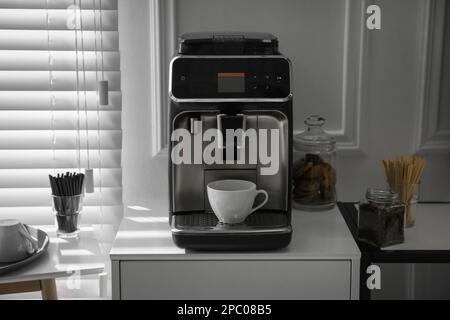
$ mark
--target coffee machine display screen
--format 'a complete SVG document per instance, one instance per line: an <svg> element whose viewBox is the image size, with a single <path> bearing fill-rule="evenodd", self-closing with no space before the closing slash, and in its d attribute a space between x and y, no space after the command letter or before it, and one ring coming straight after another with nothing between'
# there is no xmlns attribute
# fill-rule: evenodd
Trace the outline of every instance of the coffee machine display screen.
<svg viewBox="0 0 450 320"><path fill-rule="evenodd" d="M208 58L182 57L174 59L171 66L171 92L173 96L178 99L239 99L244 98L249 99L260 98L264 99L269 98L287 98L290 94L290 64L288 60L282 57L265 57L261 58L257 57L248 58L244 57L218 57Z"/></svg>
<svg viewBox="0 0 450 320"><path fill-rule="evenodd" d="M245 93L245 73L241 72L218 72L218 93Z"/></svg>

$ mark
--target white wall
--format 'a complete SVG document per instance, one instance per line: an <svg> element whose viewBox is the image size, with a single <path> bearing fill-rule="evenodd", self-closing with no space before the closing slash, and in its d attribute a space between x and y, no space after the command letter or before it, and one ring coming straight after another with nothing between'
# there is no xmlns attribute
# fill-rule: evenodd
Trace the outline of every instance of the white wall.
<svg viewBox="0 0 450 320"><path fill-rule="evenodd" d="M443 130L450 131L450 106L450 87L450 40L447 40L444 45L443 70L441 98L440 103L443 108L440 108L439 121L438 127ZM446 17L447 17L445 25L444 38L446 39L450 39L450 3L447 3L446 8Z"/></svg>
<svg viewBox="0 0 450 320"><path fill-rule="evenodd" d="M189 0L187 1L177 1L177 12L176 19L179 34L192 31L252 31L269 32L279 37L280 51L285 55L290 58L294 67L294 117L295 129L301 129L305 117L310 114L317 113L322 115L328 120L327 127L332 130L339 130L341 126L342 109L340 109L343 71L344 24L345 0L328 0L324 1L310 0L283 0L279 1L269 0Z"/></svg>
<svg viewBox="0 0 450 320"><path fill-rule="evenodd" d="M336 133L350 128L355 132L348 140L357 143L356 152L341 151L338 161L339 199L345 201L356 201L362 196L368 186L383 186L385 178L379 161L386 157L411 154L417 151L418 86L421 75L423 25L421 21L424 5L429 0L381 0L376 2L382 6L382 30L366 32L364 41L362 91L354 90L352 99L356 100L361 92L361 116L356 115L358 109L345 99L344 80L350 75L345 72L345 54L350 54L349 66L356 65L359 52L346 52L344 47L346 20L346 5L353 6L363 2L355 0L226 0L177 0L175 19L178 33L209 30L232 30L265 31L276 34L279 38L282 52L292 59L294 67L294 87L295 129L303 129L303 120L307 114L320 113L328 119L327 129ZM150 99L148 95L149 81L149 29L148 0L119 0L119 18L122 59L123 117L124 141L123 147L124 197L125 204L145 203L148 198L167 195L167 156L151 157ZM445 142L435 149L434 155L426 155L429 162L422 184L422 200L450 200L450 157L442 151L446 147ZM448 112L448 105L443 105L440 112ZM430 112L425 104L424 117ZM362 9L356 16L362 15Z"/></svg>
<svg viewBox="0 0 450 320"><path fill-rule="evenodd" d="M339 164L340 180L340 191L345 200L358 200L358 196L363 198L366 187L371 186L385 186L385 179L380 160L386 158L391 158L401 155L407 155L414 152L414 110L417 98L416 91L418 68L417 44L418 12L418 1L404 0L387 1L377 1L382 7L382 29L367 32L367 54L365 58L366 67L364 71L366 75L364 86L365 90L363 99L365 116L367 121L363 124L366 144L363 157L349 158L340 158Z"/></svg>
<svg viewBox="0 0 450 320"><path fill-rule="evenodd" d="M151 157L151 146L152 140L150 110L150 98L149 94L150 82L150 63L149 50L150 46L149 19L149 0L119 0L119 23L123 98L122 96L123 112L122 119L123 137L122 164L123 168L123 200L125 205L148 205L148 199L168 194L167 183L167 159L156 161Z"/></svg>

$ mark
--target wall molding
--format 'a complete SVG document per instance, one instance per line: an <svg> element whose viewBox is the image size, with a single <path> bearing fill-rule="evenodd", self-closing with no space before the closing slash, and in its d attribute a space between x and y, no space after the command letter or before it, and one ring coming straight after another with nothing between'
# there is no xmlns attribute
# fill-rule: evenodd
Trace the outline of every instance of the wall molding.
<svg viewBox="0 0 450 320"><path fill-rule="evenodd" d="M342 116L341 120L342 126L340 130L327 130L328 133L336 137L337 141L337 145L338 155L345 157L352 156L361 157L365 156L367 148L367 118L366 103L365 99L367 90L366 91L370 47L370 38L365 25L367 0L357 1L345 0L344 45L342 68L343 66L341 104ZM301 132L301 130L296 130L294 134Z"/></svg>
<svg viewBox="0 0 450 320"><path fill-rule="evenodd" d="M366 105L365 98L367 90L366 91L370 39L365 25L367 1L359 1L345 0L345 7L344 49L343 56L342 99L341 103L342 113L342 130L329 132L337 137L337 146L339 155L344 156L364 156L367 144Z"/></svg>
<svg viewBox="0 0 450 320"><path fill-rule="evenodd" d="M175 0L149 0L149 20L150 46L149 50L150 54L150 88L149 92L152 139L151 153L152 157L163 156L167 153L168 141L168 117L169 99L167 94L168 90L168 66L171 58L174 54L176 50L176 38Z"/></svg>
<svg viewBox="0 0 450 320"><path fill-rule="evenodd" d="M366 124L367 118L365 108L366 84L369 56L369 37L365 25L367 0L358 1L346 0L345 5L344 44L343 60L342 95L341 103L342 113L342 126L340 130L328 131L337 138L337 148L340 156L364 156L367 144ZM168 102L167 91L168 75L167 70L161 70L161 66L165 66L175 51L177 43L176 8L176 0L150 0L150 15L153 21L151 28L150 52L153 57L151 61L151 72L153 80L160 79L160 84L152 85L151 107L152 125L152 156L162 154L166 151L168 139L167 135L168 129L167 118ZM162 44L158 50L158 43ZM160 90L157 94L155 90Z"/></svg>
<svg viewBox="0 0 450 320"><path fill-rule="evenodd" d="M416 107L416 133L414 149L416 154L450 154L450 131L439 130L439 117L440 99L444 42L445 14L445 0L426 0L421 2L421 7L419 12L423 13L420 18L420 22L418 30L419 44L419 65L417 91L418 95L417 99L418 103Z"/></svg>

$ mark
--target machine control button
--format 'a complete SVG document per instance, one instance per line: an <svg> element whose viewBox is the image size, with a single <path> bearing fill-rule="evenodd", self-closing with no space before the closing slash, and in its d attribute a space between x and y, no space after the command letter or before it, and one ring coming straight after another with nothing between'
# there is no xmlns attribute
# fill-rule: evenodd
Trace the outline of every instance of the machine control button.
<svg viewBox="0 0 450 320"><path fill-rule="evenodd" d="M265 79L268 80L270 80L270 75L265 75Z"/></svg>
<svg viewBox="0 0 450 320"><path fill-rule="evenodd" d="M187 77L185 75L181 75L183 76L180 76L180 80L182 81L186 81Z"/></svg>

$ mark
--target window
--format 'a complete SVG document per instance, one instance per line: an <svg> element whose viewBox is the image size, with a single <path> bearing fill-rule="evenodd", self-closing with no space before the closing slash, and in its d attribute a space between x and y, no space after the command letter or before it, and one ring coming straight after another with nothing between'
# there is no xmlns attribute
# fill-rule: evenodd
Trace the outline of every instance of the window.
<svg viewBox="0 0 450 320"><path fill-rule="evenodd" d="M87 167L87 138L89 143L89 162L95 173L95 193L85 195L82 224L99 225L104 224L113 226L122 213L121 162L121 146L122 140L121 123L120 61L118 49L118 23L117 0L81 0L83 32L71 26L77 11L73 0L0 0L0 218L15 218L32 225L53 225L48 174L82 170ZM109 81L109 106L97 106L97 79L102 79L102 57L105 79ZM77 81L77 42L78 46L78 86ZM83 58L85 69L86 87L84 85ZM100 13L103 27L103 33L100 29ZM86 133L86 115L89 129ZM101 49L101 38L103 43L103 53ZM78 101L77 86L80 90ZM84 88L86 88L86 101L84 95Z"/></svg>

